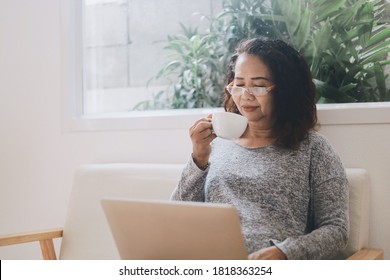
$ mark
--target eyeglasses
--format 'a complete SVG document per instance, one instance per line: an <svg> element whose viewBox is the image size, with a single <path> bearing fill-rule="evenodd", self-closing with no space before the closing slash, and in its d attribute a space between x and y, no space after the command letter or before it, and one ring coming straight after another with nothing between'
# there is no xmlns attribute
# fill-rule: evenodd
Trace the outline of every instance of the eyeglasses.
<svg viewBox="0 0 390 280"><path fill-rule="evenodd" d="M275 83L274 85L273 85L266 87L248 87L234 86L230 85L226 86L226 89L231 95L236 96L240 96L244 94L246 90L249 94L250 94L254 96L264 96L266 95L276 87Z"/></svg>

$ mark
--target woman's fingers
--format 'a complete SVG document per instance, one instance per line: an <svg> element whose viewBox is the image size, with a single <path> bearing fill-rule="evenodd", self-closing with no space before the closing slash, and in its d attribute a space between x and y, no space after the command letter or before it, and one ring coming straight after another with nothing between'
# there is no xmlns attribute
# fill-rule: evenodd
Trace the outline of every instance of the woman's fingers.
<svg viewBox="0 0 390 280"><path fill-rule="evenodd" d="M212 128L211 119L207 118L203 118L199 120L190 128L190 134L191 138L195 137L197 138L199 137L204 138L208 136L212 131Z"/></svg>
<svg viewBox="0 0 390 280"><path fill-rule="evenodd" d="M189 130L191 139L193 146L193 158L195 163L199 166L204 166L208 163L210 152L211 154L211 148L210 144L216 136L212 130L211 115L208 116L197 121L195 123Z"/></svg>
<svg viewBox="0 0 390 280"><path fill-rule="evenodd" d="M207 117L199 120L190 128L190 134L191 140L193 144L193 150L197 153L208 153L210 143L216 138L216 135L213 133L211 119L211 114Z"/></svg>

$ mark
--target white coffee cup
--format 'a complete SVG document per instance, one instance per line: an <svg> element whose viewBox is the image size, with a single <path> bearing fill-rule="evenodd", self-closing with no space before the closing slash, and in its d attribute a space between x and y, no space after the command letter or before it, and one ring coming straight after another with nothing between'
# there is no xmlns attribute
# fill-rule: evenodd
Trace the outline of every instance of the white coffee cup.
<svg viewBox="0 0 390 280"><path fill-rule="evenodd" d="M243 134L246 129L248 122L247 118L246 118L241 115L233 113L227 112L216 112L218 113L213 113L212 118L212 124L215 134L219 137L226 139L237 139Z"/></svg>

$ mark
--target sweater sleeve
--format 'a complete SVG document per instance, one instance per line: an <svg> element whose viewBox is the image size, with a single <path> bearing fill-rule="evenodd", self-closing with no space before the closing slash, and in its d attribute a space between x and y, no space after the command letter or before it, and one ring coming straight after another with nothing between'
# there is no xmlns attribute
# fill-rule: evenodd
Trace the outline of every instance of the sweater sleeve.
<svg viewBox="0 0 390 280"><path fill-rule="evenodd" d="M194 162L191 156L182 173L181 178L177 186L173 192L171 196L171 200L188 201L192 201L205 202L205 193L204 188L206 177L208 173L209 167L204 170L199 169Z"/></svg>
<svg viewBox="0 0 390 280"><path fill-rule="evenodd" d="M343 166L340 159L331 146L324 138L320 143L316 143L316 146L313 148L312 155L310 177L311 199L309 213L309 217L311 217L311 226L312 230L306 235L290 237L282 241L272 240L271 242L284 252L288 259L329 259L335 256L338 252L346 246L349 233L348 199L348 184Z"/></svg>

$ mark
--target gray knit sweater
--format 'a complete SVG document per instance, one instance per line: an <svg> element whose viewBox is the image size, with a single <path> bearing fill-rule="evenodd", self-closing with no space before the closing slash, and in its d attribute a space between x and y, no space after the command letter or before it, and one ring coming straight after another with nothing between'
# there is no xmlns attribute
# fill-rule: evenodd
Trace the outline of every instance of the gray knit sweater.
<svg viewBox="0 0 390 280"><path fill-rule="evenodd" d="M232 141L216 138L212 143L212 151L209 161L209 167L204 171L200 170L191 159L183 171L181 179L172 196L173 200L194 201L200 201L231 204L236 207L240 216L242 230L248 252L250 253L269 246L275 245L285 253L288 259L327 259L331 258L346 245L349 230L348 209L348 187L345 171L339 157L326 139L318 133L314 132L309 134L308 138L302 141L298 150L290 150L271 145L258 148L245 148Z"/></svg>

